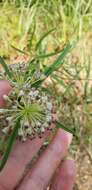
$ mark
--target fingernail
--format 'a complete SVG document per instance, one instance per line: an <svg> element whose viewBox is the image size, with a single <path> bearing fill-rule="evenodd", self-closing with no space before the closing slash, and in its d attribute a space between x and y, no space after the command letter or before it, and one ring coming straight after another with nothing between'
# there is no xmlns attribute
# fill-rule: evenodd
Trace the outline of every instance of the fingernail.
<svg viewBox="0 0 92 190"><path fill-rule="evenodd" d="M73 135L72 134L68 132L63 129L59 129L58 132L59 135L60 133L60 136L64 137L65 141L67 141L67 143L68 147L69 147L72 141Z"/></svg>
<svg viewBox="0 0 92 190"><path fill-rule="evenodd" d="M64 133L62 134L66 137L67 141L69 147L72 141L72 137L73 138L72 134L68 132L63 129L58 129L62 132L60 133Z"/></svg>
<svg viewBox="0 0 92 190"><path fill-rule="evenodd" d="M70 145L72 141L72 139L73 137L71 133L67 132L68 145L70 146Z"/></svg>

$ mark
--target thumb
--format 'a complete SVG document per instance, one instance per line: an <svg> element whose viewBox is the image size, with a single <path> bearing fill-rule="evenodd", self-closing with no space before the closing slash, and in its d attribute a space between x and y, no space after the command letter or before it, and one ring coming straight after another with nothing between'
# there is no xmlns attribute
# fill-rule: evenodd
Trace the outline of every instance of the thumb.
<svg viewBox="0 0 92 190"><path fill-rule="evenodd" d="M9 83L8 81L4 80L0 80L0 107L1 107L5 106L5 102L6 103L4 99L3 98L4 93L5 95L9 95L8 94L11 90L12 88Z"/></svg>

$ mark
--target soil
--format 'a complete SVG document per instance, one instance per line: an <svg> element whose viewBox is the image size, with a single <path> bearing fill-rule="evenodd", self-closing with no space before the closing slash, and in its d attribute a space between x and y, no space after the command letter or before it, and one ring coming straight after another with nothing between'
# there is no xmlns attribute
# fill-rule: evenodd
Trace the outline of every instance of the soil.
<svg viewBox="0 0 92 190"><path fill-rule="evenodd" d="M80 149L79 152L77 154L76 164L77 170L77 174L76 183L74 189L75 190L91 190L92 188L92 161L88 153L84 150L81 151Z"/></svg>

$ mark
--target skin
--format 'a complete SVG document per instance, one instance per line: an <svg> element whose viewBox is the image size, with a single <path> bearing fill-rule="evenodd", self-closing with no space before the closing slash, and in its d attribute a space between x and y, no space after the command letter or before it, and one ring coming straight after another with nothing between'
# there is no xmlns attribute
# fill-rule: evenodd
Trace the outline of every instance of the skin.
<svg viewBox="0 0 92 190"><path fill-rule="evenodd" d="M27 169L25 177L23 177L24 172L27 165L32 159L36 154L41 147L44 142L44 141L49 134L51 132L46 132L43 137L42 139L38 138L38 137L31 141L29 139L24 143L18 141L14 144L13 149L9 158L3 170L0 174L0 190L12 190L16 188L18 190L46 190L47 186L50 185L50 190L72 190L74 184L76 173L75 164L73 160L67 160L67 159L62 162L61 162L64 158L71 143L72 139L72 135L69 133L61 129L59 129L56 134L53 138L51 143L47 148L41 155L33 166L31 170L32 171L28 170ZM9 93L12 89L8 82L6 81L0 81L0 107L2 107L6 105L6 103L3 99L3 95Z"/></svg>

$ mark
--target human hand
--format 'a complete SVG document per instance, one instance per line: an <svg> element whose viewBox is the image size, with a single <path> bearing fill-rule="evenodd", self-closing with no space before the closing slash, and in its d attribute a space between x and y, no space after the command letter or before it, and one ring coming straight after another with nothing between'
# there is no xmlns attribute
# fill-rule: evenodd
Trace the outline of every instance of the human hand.
<svg viewBox="0 0 92 190"><path fill-rule="evenodd" d="M40 149L48 135L49 131L48 133L47 131L41 139L38 137L33 140L32 141L28 139L25 143L23 143L17 140L14 146L10 156L3 170L0 174L0 190L12 190L16 188L18 190L45 190L48 186L51 183L50 190L72 190L75 179L75 165L73 160L66 160L61 163L65 156L72 140L72 135L65 131L61 129L59 129L53 139L51 143L38 159L34 166L32 167L31 171L29 170L25 170L27 165L37 153L39 149ZM6 81L0 81L0 105L1 107L5 105L5 101L3 99L3 95L9 93L11 89L10 84ZM54 174L54 178L52 179L53 174ZM24 173L26 174L24 178Z"/></svg>

